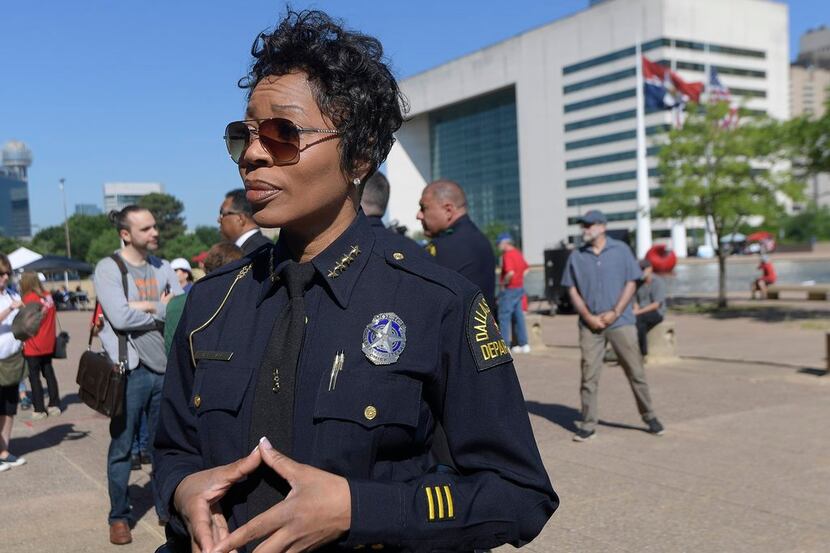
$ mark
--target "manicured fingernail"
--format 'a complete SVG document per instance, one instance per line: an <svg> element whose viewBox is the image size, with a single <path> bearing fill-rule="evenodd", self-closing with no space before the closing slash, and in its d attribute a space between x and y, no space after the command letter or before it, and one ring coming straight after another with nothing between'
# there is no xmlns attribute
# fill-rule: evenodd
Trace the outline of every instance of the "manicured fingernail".
<svg viewBox="0 0 830 553"><path fill-rule="evenodd" d="M252 450L249 455L252 454L258 449L259 445L258 445L256 446L252 449Z"/></svg>
<svg viewBox="0 0 830 553"><path fill-rule="evenodd" d="M259 443L262 448L266 450L270 450L274 448L273 447L269 440L268 441L267 437L263 436L260 440Z"/></svg>

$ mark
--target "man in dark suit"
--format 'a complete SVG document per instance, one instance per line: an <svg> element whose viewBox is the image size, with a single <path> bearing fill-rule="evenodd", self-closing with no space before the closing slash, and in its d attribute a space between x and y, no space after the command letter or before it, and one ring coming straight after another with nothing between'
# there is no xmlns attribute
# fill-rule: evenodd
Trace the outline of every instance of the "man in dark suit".
<svg viewBox="0 0 830 553"><path fill-rule="evenodd" d="M361 206L373 230L388 230L384 224L382 218L385 214L390 194L390 186L386 177L378 170L365 182L363 192L361 198Z"/></svg>
<svg viewBox="0 0 830 553"><path fill-rule="evenodd" d="M423 191L417 217L421 222L425 235L431 240L426 247L427 252L432 255L438 264L457 271L480 288L490 308L495 309L495 278L496 262L494 252L489 240L472 221L467 213L466 195L460 185L453 181L441 179L430 183Z"/></svg>
<svg viewBox="0 0 830 553"><path fill-rule="evenodd" d="M236 189L227 193L220 209L218 220L220 232L225 239L234 243L243 250L244 255L248 255L266 244L272 244L271 240L264 236L253 218L253 212L250 204L246 198L244 189Z"/></svg>

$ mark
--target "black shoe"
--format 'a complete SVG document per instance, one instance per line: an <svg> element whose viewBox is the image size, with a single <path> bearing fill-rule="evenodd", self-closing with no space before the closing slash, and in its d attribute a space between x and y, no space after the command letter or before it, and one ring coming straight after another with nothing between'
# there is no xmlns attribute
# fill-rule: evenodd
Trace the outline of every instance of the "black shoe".
<svg viewBox="0 0 830 553"><path fill-rule="evenodd" d="M148 452L141 452L140 455L140 461L142 465L148 465L152 464L152 459Z"/></svg>
<svg viewBox="0 0 830 553"><path fill-rule="evenodd" d="M141 460L139 455L135 454L131 455L131 470L140 470L141 468Z"/></svg>
<svg viewBox="0 0 830 553"><path fill-rule="evenodd" d="M573 441L582 442L595 438L596 434L595 430L586 431L588 430L579 430L573 437Z"/></svg>
<svg viewBox="0 0 830 553"><path fill-rule="evenodd" d="M659 436L664 434L665 430L663 425L659 421L656 417L652 419L647 421L646 422L648 426L648 433Z"/></svg>

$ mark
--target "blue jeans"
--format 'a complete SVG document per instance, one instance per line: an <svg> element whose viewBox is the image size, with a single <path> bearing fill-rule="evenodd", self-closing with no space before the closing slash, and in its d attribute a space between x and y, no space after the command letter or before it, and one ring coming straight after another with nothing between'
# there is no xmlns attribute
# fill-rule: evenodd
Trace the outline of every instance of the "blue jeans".
<svg viewBox="0 0 830 553"><path fill-rule="evenodd" d="M127 377L123 412L120 416L112 419L110 425L111 441L107 458L107 469L108 485L111 507L108 519L110 523L119 520L129 521L131 509L128 490L131 467L131 448L134 436L138 431L142 411L148 410L148 449L151 454L155 430L157 425L164 375L152 372L140 363L137 368L128 372ZM164 507L159 505L160 502L154 489L153 494L158 516L165 519Z"/></svg>
<svg viewBox="0 0 830 553"><path fill-rule="evenodd" d="M502 336L509 347L512 342L512 329L511 324L514 320L516 324L517 340L518 345L522 346L527 345L528 341L525 319L522 307L522 298L524 294L524 288L509 288L501 291L498 297L498 307L499 325Z"/></svg>
<svg viewBox="0 0 830 553"><path fill-rule="evenodd" d="M140 421L138 433L134 437L131 449L131 453L133 456L137 456L141 453L147 453L149 441L147 415L147 410L142 410L140 418Z"/></svg>

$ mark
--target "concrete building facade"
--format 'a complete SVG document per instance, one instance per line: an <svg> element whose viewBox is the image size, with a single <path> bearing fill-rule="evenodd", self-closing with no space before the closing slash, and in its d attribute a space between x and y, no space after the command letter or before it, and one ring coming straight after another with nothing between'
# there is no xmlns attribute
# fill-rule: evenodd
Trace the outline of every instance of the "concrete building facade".
<svg viewBox="0 0 830 553"><path fill-rule="evenodd" d="M542 26L402 81L402 89L411 104L410 119L401 129L386 165L393 190L388 215L413 230L420 229L415 217L422 187L435 178L457 179L468 192L471 216L482 228L498 222L519 236L528 260L541 263L543 250L571 240L579 233L575 218L589 209L602 209L609 217L609 229L634 229L636 217L635 45L639 37L645 57L672 66L687 81L703 81L705 66L716 66L720 77L744 107L782 119L790 117L789 86L788 10L783 3L761 0L605 0L569 17ZM649 149L650 186L659 196L659 181L654 170L659 141L671 122L671 113L662 111L646 115ZM668 222L653 222L655 239L669 236Z"/></svg>
<svg viewBox="0 0 830 553"><path fill-rule="evenodd" d="M790 67L790 96L792 117L805 116L809 118L819 118L825 116L827 103L830 98L830 30L825 25L815 29L810 29L800 37L797 61ZM806 196L820 206L830 206L830 174L823 173L810 176Z"/></svg>
<svg viewBox="0 0 830 553"><path fill-rule="evenodd" d="M137 204L142 197L152 193L164 193L164 188L161 183L153 182L113 182L109 183L105 183L103 188L104 194L103 203L105 213L114 210L120 210L128 205Z"/></svg>
<svg viewBox="0 0 830 553"><path fill-rule="evenodd" d="M830 70L811 65L807 67L795 64L790 67L791 107L791 113L793 117L804 116L820 118L825 114L827 101L830 96Z"/></svg>

